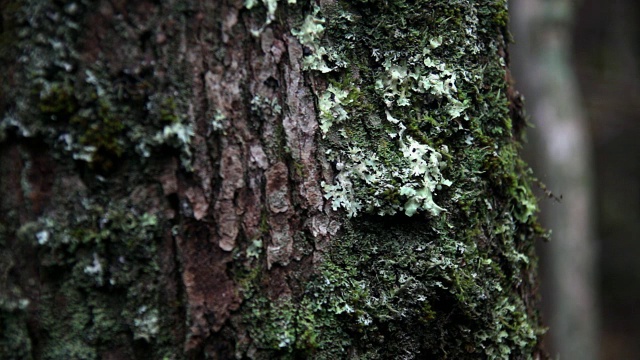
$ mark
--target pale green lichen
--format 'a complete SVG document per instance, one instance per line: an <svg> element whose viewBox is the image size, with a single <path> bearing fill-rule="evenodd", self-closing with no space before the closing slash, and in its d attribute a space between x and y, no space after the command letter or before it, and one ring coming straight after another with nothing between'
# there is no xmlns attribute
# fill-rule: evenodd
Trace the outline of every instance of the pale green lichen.
<svg viewBox="0 0 640 360"><path fill-rule="evenodd" d="M300 27L292 29L291 32L300 42L306 49L307 55L303 56L303 69L318 71L322 73L329 73L337 68L346 66L346 61L342 58L340 53L335 51L328 46L324 46L321 42L325 28L325 19L319 16L320 7L314 7L313 13L306 16L304 21ZM335 65L332 67L328 66L326 59Z"/></svg>
<svg viewBox="0 0 640 360"><path fill-rule="evenodd" d="M321 183L327 198L331 200L333 209L344 208L347 212L348 216L352 217L361 212L374 213L381 215L391 215L403 209L406 215L411 216L419 209L427 211L436 217L444 209L434 203L433 194L440 185L450 186L451 182L443 178L440 170L444 165L441 154L428 146L417 142L409 136L403 136L401 131L399 135L403 158L398 159L396 163L385 164L376 153L353 146L335 156L331 152L328 157L336 159L336 167L339 172L336 176L334 184ZM382 201L383 195L390 192L396 192L405 199L404 204ZM446 147L442 147L442 151L446 151Z"/></svg>
<svg viewBox="0 0 640 360"><path fill-rule="evenodd" d="M216 132L223 131L225 128L225 122L227 119L225 115L218 109L217 109L214 114L210 121L211 129L211 130Z"/></svg>
<svg viewBox="0 0 640 360"><path fill-rule="evenodd" d="M145 304L138 309L136 318L134 320L135 331L134 332L134 339L143 339L149 342L158 334L160 330L159 323L159 314L157 309L149 309Z"/></svg>
<svg viewBox="0 0 640 360"><path fill-rule="evenodd" d="M261 117L266 115L270 116L282 114L282 108L279 103L277 98L271 98L271 99L257 95L251 99L251 111L257 115Z"/></svg>
<svg viewBox="0 0 640 360"><path fill-rule="evenodd" d="M437 150L430 146L416 141L412 136L404 134L410 121L403 112L402 108L412 106L411 97L431 95L440 101L452 120L463 116L468 105L456 99L456 73L439 60L434 60L427 56L433 48L437 48L442 42L442 37L434 37L429 42L429 46L423 48L421 53L403 59L398 52L374 50L373 55L382 65L384 70L375 84L375 90L387 107L386 118L393 127L386 127L389 142L394 144L394 151L401 155L392 160L388 157L382 161L374 151L360 146L347 135L344 127L335 129L343 138L346 149L329 149L327 153L329 159L335 161L338 173L333 184L322 183L326 198L331 200L334 210L344 208L349 216L354 216L363 211L380 215L393 214L402 209L410 217L420 210L426 211L435 217L445 210L436 204L433 198L434 192L442 186L450 186L451 182L443 177L440 171L446 164L440 151L447 153L447 147ZM335 126L349 121L349 114L347 110L356 99L349 94L360 90L352 86L340 87L331 83L318 100L320 127L324 136ZM323 57L329 54L330 59L340 58L335 49L327 49L318 43L324 29L323 20L309 14L300 29L293 31L303 45L310 47L314 52L305 58L305 64L315 64L306 68L324 73L334 70L325 64ZM383 194L393 193L402 198L403 204L396 201L389 202L382 199ZM398 113L395 118L390 112Z"/></svg>
<svg viewBox="0 0 640 360"><path fill-rule="evenodd" d="M84 273L94 278L98 286L103 286L103 268L100 259L94 251L93 256L93 261L83 269ZM38 240L40 243L39 239Z"/></svg>
<svg viewBox="0 0 640 360"><path fill-rule="evenodd" d="M348 104L354 100L348 98L349 92L348 90L338 88L330 84L327 91L319 97L318 104L320 124L320 128L325 135L334 123L338 123L347 120L348 115L343 106Z"/></svg>
<svg viewBox="0 0 640 360"><path fill-rule="evenodd" d="M259 239L253 239L247 248L246 253L246 254L248 258L259 258L263 251L263 240Z"/></svg>

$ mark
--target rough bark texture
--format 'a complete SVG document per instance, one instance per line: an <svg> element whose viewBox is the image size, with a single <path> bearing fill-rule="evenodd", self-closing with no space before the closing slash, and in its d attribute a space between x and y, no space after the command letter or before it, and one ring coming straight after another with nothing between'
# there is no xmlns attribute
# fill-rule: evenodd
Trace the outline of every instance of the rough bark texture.
<svg viewBox="0 0 640 360"><path fill-rule="evenodd" d="M2 77L0 255L0 350L7 359L357 358L368 359L523 359L540 357L533 241L540 234L527 169L517 155L521 105L507 72L505 1L275 1L77 1L2 1Z"/></svg>

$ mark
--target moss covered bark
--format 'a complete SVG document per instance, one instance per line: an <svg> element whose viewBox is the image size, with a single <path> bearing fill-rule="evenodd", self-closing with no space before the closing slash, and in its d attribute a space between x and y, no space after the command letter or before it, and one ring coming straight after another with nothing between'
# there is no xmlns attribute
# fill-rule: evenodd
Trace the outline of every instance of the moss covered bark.
<svg viewBox="0 0 640 360"><path fill-rule="evenodd" d="M532 242L540 235L527 167L518 157L519 102L510 83L507 65L507 10L505 1L319 1L254 1L138 3L81 1L71 4L31 0L3 4L3 60L12 71L5 74L0 129L3 192L1 225L0 319L5 330L0 345L10 359L168 358L351 358L524 359L538 357L542 330L535 305L535 259Z"/></svg>

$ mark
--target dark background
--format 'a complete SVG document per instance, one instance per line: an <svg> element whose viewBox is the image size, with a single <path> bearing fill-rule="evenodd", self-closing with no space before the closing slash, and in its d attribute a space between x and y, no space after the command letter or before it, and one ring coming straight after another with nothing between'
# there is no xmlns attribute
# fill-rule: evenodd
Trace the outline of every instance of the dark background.
<svg viewBox="0 0 640 360"><path fill-rule="evenodd" d="M593 143L593 163L595 178L595 195L597 227L597 256L601 319L601 359L640 359L640 253L640 60L640 6L638 0L586 0L577 6L572 30L573 50L573 61Z"/></svg>

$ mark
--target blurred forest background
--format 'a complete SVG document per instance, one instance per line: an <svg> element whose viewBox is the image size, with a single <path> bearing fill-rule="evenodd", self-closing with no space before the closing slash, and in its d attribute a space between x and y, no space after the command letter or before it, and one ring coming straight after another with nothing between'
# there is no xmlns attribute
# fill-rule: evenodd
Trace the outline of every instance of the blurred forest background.
<svg viewBox="0 0 640 360"><path fill-rule="evenodd" d="M540 246L544 318L550 329L546 341L553 359L640 359L640 302L640 193L640 2L636 0L510 0L511 28L516 43L511 48L511 61L517 88L525 95L527 112L535 127L529 130L525 152L537 176L560 201L547 197L541 188L543 222L552 230L551 241Z"/></svg>

